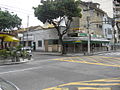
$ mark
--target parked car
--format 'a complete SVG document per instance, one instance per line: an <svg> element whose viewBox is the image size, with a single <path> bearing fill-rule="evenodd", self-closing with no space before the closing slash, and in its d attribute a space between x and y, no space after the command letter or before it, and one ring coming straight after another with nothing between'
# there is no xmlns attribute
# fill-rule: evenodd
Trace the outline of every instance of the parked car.
<svg viewBox="0 0 120 90"><path fill-rule="evenodd" d="M32 53L32 48L30 47L22 47L21 50L25 50L26 51L30 54Z"/></svg>
<svg viewBox="0 0 120 90"><path fill-rule="evenodd" d="M20 90L18 87L9 81L3 80L5 79L0 78L0 90Z"/></svg>
<svg viewBox="0 0 120 90"><path fill-rule="evenodd" d="M30 47L25 47L21 48L21 50L25 50L28 54L28 59L31 60L32 55L33 57L32 52L32 48Z"/></svg>

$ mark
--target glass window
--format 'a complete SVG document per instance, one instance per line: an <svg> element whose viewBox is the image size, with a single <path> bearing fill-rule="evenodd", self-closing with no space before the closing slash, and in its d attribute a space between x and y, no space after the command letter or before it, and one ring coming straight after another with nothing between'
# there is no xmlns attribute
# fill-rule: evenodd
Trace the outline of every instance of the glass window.
<svg viewBox="0 0 120 90"><path fill-rule="evenodd" d="M32 46L32 41L28 41L28 46Z"/></svg>
<svg viewBox="0 0 120 90"><path fill-rule="evenodd" d="M38 47L42 47L42 41L40 39L38 42Z"/></svg>

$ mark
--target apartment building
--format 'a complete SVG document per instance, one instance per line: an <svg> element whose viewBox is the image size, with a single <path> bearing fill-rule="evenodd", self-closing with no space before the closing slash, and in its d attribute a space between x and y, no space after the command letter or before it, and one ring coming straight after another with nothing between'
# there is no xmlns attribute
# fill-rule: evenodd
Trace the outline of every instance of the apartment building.
<svg viewBox="0 0 120 90"><path fill-rule="evenodd" d="M114 26L116 33L116 42L114 43L120 43L120 1L118 0L113 0L113 17L115 21L115 28Z"/></svg>
<svg viewBox="0 0 120 90"><path fill-rule="evenodd" d="M81 0L80 7L82 10L82 18L77 18L75 17L71 25L71 28L68 33L68 37L66 37L65 36L64 41L66 45L66 51L69 52L83 52L83 51L87 52L88 48L88 31L90 35L90 44L91 50L92 52L108 50L108 48L110 40L108 40L105 36L105 32L103 30L103 24L104 24L106 23L103 23L103 18L105 17L106 13L98 7L101 6L97 3L87 2L82 2ZM107 27L104 25L104 28L107 28L109 27ZM110 27L109 26L111 32L111 25Z"/></svg>
<svg viewBox="0 0 120 90"><path fill-rule="evenodd" d="M104 39L105 38L109 40L111 40L112 43L112 29L113 31L112 24L112 18L111 18L105 13L103 17L103 21L102 25L103 23L102 27L104 35Z"/></svg>

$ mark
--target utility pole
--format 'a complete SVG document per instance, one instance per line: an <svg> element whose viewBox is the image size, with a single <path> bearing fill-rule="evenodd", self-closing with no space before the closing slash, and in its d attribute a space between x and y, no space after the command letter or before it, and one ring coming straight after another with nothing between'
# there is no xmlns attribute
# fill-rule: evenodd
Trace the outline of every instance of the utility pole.
<svg viewBox="0 0 120 90"><path fill-rule="evenodd" d="M91 39L90 30L90 22L91 12L90 5L90 1L88 4L88 8L87 6L88 10L86 11L90 11L89 14L89 16L87 16L87 28L88 40L88 55L90 55L91 51L90 46L91 48L90 43Z"/></svg>
<svg viewBox="0 0 120 90"><path fill-rule="evenodd" d="M112 35L113 43L113 50L115 50L115 36L116 32L114 26L115 28L115 18L113 18L112 21L112 27L113 31Z"/></svg>
<svg viewBox="0 0 120 90"><path fill-rule="evenodd" d="M29 25L29 14L27 17L27 38L26 43L27 41L27 47L28 45L28 37Z"/></svg>
<svg viewBox="0 0 120 90"><path fill-rule="evenodd" d="M90 48L90 38L91 40L90 33L90 16L87 16L87 28L88 40L88 54L92 53L89 51L91 51Z"/></svg>

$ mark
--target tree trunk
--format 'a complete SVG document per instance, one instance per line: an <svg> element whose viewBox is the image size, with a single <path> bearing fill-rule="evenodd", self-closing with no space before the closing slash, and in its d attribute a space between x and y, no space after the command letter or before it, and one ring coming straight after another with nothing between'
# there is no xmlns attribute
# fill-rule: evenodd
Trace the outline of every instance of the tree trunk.
<svg viewBox="0 0 120 90"><path fill-rule="evenodd" d="M62 38L65 33L63 34L61 34L60 30L60 26L58 25L56 25L56 23L52 21L52 23L55 27L58 33L59 39L59 41L61 45L61 53L62 55L66 54L64 45L63 40Z"/></svg>
<svg viewBox="0 0 120 90"><path fill-rule="evenodd" d="M61 45L61 53L62 55L66 54L65 47L63 41L62 36L59 36L59 40Z"/></svg>
<svg viewBox="0 0 120 90"><path fill-rule="evenodd" d="M119 23L120 23L120 22L118 22L116 24L118 31L119 33L120 31Z"/></svg>

